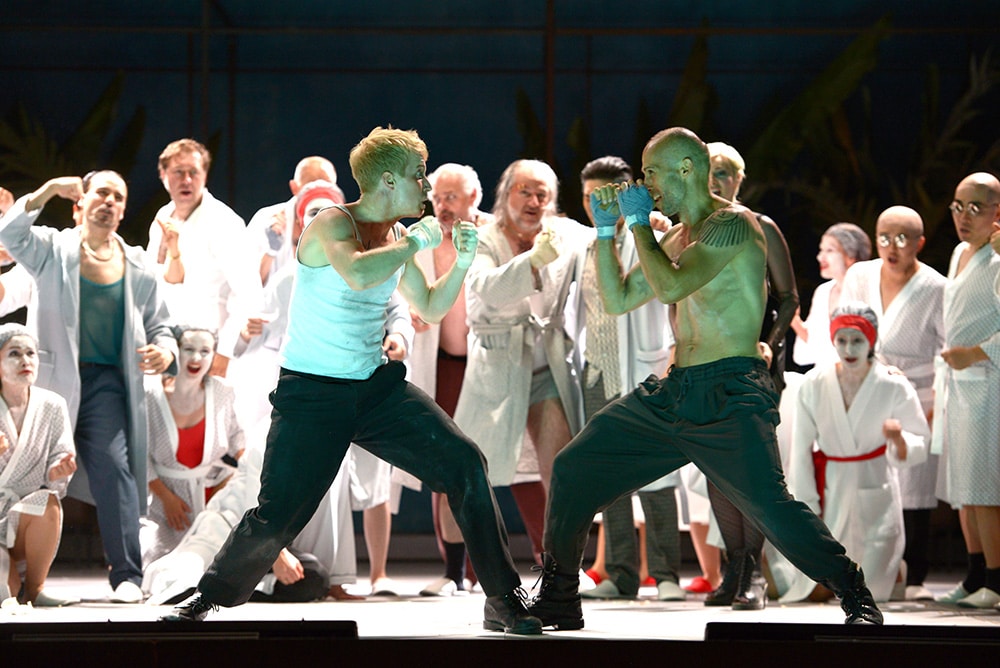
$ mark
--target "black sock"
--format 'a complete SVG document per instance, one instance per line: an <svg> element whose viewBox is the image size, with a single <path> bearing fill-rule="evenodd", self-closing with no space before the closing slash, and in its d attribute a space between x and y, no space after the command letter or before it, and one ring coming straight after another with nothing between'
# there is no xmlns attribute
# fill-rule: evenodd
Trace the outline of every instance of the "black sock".
<svg viewBox="0 0 1000 668"><path fill-rule="evenodd" d="M459 591L464 589L465 562L466 554L464 542L454 543L443 541L444 546L446 571L444 575L455 582Z"/></svg>
<svg viewBox="0 0 1000 668"><path fill-rule="evenodd" d="M984 582L984 586L996 593L1000 593L1000 568L985 568Z"/></svg>
<svg viewBox="0 0 1000 668"><path fill-rule="evenodd" d="M985 581L986 565L984 553L970 553L968 556L968 573L962 585L970 594L985 586Z"/></svg>

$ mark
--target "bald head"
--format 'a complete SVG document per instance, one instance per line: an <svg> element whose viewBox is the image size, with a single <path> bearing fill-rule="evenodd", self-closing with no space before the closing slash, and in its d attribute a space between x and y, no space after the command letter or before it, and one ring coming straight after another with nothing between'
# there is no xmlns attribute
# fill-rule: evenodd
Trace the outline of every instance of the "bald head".
<svg viewBox="0 0 1000 668"><path fill-rule="evenodd" d="M293 181L288 182L293 195L297 195L302 186L315 181L326 181L336 185L337 177L335 169L329 160L320 156L312 156L301 159L295 169Z"/></svg>
<svg viewBox="0 0 1000 668"><path fill-rule="evenodd" d="M904 233L909 237L916 239L923 236L924 226L922 219L918 212L911 208L904 206L892 206L881 213L876 222L876 234L882 232L885 228L892 227Z"/></svg>
<svg viewBox="0 0 1000 668"><path fill-rule="evenodd" d="M992 174L987 172L978 172L969 175L960 182L959 187L966 186L979 187L984 189L992 194L994 198L1000 199L1000 180Z"/></svg>
<svg viewBox="0 0 1000 668"><path fill-rule="evenodd" d="M686 128L674 127L662 131L653 136L646 145L644 151L660 157L670 164L676 163L686 159L690 159L696 173L704 175L707 181L710 163L708 147L696 134Z"/></svg>

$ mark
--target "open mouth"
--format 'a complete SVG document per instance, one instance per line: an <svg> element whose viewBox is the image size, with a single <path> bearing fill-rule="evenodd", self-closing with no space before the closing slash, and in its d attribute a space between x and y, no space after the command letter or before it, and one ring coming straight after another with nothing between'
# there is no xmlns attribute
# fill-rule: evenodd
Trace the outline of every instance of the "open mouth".
<svg viewBox="0 0 1000 668"><path fill-rule="evenodd" d="M201 365L195 365L189 364L186 368L189 374L193 375L197 375L201 369Z"/></svg>

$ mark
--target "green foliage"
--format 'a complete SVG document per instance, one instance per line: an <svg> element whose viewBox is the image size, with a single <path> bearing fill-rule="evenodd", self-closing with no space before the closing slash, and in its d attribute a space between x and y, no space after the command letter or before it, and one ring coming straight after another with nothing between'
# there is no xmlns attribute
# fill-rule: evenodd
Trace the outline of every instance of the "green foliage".
<svg viewBox="0 0 1000 668"><path fill-rule="evenodd" d="M21 103L16 104L6 119L0 120L0 183L19 196L34 190L51 178L69 175L83 175L96 168L110 168L127 176L134 166L145 127L145 109L139 108L133 114L118 138L111 137L111 132L118 117L120 99L124 84L124 75L119 73L102 92L77 128L63 142L56 139L57 134L32 117ZM70 203L56 199L46 206L41 216L43 224L59 227L71 225ZM137 232L123 227L122 232Z"/></svg>

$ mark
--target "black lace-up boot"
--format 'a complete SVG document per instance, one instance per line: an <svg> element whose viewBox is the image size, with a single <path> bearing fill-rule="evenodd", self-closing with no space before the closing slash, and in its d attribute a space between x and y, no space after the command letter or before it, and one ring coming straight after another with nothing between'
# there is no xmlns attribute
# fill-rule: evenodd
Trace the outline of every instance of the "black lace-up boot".
<svg viewBox="0 0 1000 668"><path fill-rule="evenodd" d="M532 600L528 607L528 612L540 620L543 626L551 626L558 630L576 630L584 627L579 589L579 575L575 572L571 574L560 572L556 563L550 554L543 554L543 562L541 575L532 590L539 588L539 593Z"/></svg>
<svg viewBox="0 0 1000 668"><path fill-rule="evenodd" d="M740 578L745 551L741 549L737 549L730 552L727 556L727 563L722 583L717 589L707 595L704 602L705 606L731 606L739 588Z"/></svg>
<svg viewBox="0 0 1000 668"><path fill-rule="evenodd" d="M732 603L732 610L763 610L766 605L766 581L757 566L757 560L754 555L745 552L739 565L740 573L737 590Z"/></svg>
<svg viewBox="0 0 1000 668"><path fill-rule="evenodd" d="M845 624L864 624L883 625L883 616L875 602L872 594L866 585L862 571L859 567L850 578L849 586L839 590L833 589L841 600L841 606L846 614Z"/></svg>
<svg viewBox="0 0 1000 668"><path fill-rule="evenodd" d="M542 625L540 620L530 614L526 607L527 597L523 589L519 587L504 595L487 597L485 604L483 628L487 630L492 630L521 635L536 635L542 633Z"/></svg>
<svg viewBox="0 0 1000 668"><path fill-rule="evenodd" d="M196 592L193 596L177 606L169 613L160 617L160 621L173 622L188 622L203 621L207 616L209 612L218 610L218 605L212 603L206 599L202 593Z"/></svg>

